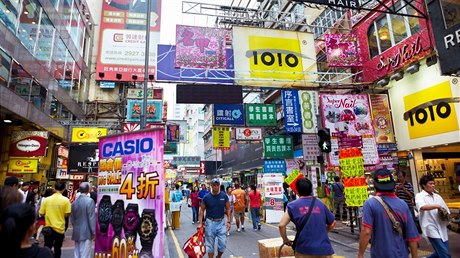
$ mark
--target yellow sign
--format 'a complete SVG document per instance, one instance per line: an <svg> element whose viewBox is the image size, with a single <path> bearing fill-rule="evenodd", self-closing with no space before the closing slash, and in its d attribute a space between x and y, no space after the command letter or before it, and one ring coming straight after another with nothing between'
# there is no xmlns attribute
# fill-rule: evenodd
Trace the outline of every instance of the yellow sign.
<svg viewBox="0 0 460 258"><path fill-rule="evenodd" d="M213 129L213 147L217 149L223 149L230 148L230 128L228 127L218 126L214 126Z"/></svg>
<svg viewBox="0 0 460 258"><path fill-rule="evenodd" d="M38 171L38 159L34 159L16 158L10 158L9 163L8 169L8 173L37 173Z"/></svg>
<svg viewBox="0 0 460 258"><path fill-rule="evenodd" d="M99 142L98 136L99 137L106 136L107 134L107 128L72 128L72 135L71 142Z"/></svg>
<svg viewBox="0 0 460 258"><path fill-rule="evenodd" d="M453 97L449 80L434 86L404 97L404 101L405 109L404 118L407 122L410 139L418 138L435 135L448 132L456 131L459 129Z"/></svg>

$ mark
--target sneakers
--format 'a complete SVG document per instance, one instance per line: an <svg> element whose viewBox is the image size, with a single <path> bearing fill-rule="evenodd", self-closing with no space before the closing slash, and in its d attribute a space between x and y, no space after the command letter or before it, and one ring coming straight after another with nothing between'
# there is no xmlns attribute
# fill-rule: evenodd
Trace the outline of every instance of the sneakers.
<svg viewBox="0 0 460 258"><path fill-rule="evenodd" d="M195 224L194 220L193 222L192 220L192 224Z"/></svg>
<svg viewBox="0 0 460 258"><path fill-rule="evenodd" d="M242 225L241 229L244 233L245 230L244 225L243 227Z"/></svg>
<svg viewBox="0 0 460 258"><path fill-rule="evenodd" d="M236 228L238 229L235 231L240 232L241 231L240 228Z"/></svg>
<svg viewBox="0 0 460 258"><path fill-rule="evenodd" d="M255 232L258 230L255 228L252 230Z"/></svg>
<svg viewBox="0 0 460 258"><path fill-rule="evenodd" d="M261 230L261 224L258 224L258 228L256 229Z"/></svg>
<svg viewBox="0 0 460 258"><path fill-rule="evenodd" d="M231 233L227 232L227 236L230 236L230 234Z"/></svg>

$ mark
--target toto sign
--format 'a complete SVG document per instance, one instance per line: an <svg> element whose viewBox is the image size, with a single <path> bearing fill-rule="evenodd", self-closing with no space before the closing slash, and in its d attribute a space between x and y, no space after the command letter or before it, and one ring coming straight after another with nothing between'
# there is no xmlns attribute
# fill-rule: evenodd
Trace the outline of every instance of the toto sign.
<svg viewBox="0 0 460 258"><path fill-rule="evenodd" d="M41 156L45 156L49 133L46 131L13 131L11 136L10 149L9 155L12 157L26 157Z"/></svg>

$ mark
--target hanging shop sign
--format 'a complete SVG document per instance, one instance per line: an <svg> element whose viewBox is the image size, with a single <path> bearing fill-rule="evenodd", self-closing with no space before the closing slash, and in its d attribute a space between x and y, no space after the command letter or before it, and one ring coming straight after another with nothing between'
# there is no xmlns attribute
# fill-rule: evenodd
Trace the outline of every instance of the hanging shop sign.
<svg viewBox="0 0 460 258"><path fill-rule="evenodd" d="M257 28L241 27L233 26L233 46L235 57L235 67L239 67L235 74L236 84L248 86L261 86L265 87L270 86L279 87L302 86L315 86L316 79L314 74L317 70L314 39L313 34L309 33Z"/></svg>
<svg viewBox="0 0 460 258"><path fill-rule="evenodd" d="M201 157L197 156L174 156L171 164L172 164L176 166L184 165L193 166L198 166L200 165Z"/></svg>
<svg viewBox="0 0 460 258"><path fill-rule="evenodd" d="M170 155L174 155L178 153L178 143L176 142L166 142L164 146L164 152L165 156L166 154Z"/></svg>
<svg viewBox="0 0 460 258"><path fill-rule="evenodd" d="M58 156L66 159L68 158L69 150L69 149L61 145L61 146L58 147L58 154L57 154Z"/></svg>
<svg viewBox="0 0 460 258"><path fill-rule="evenodd" d="M98 142L99 141L99 137L106 136L107 134L107 128L83 128L73 127L72 129L72 133L71 142L76 143L94 142Z"/></svg>
<svg viewBox="0 0 460 258"><path fill-rule="evenodd" d="M316 133L317 123L317 115L319 114L318 105L319 107L318 98L318 92L314 91L306 91L300 90L298 92L299 96L302 125L302 133Z"/></svg>
<svg viewBox="0 0 460 258"><path fill-rule="evenodd" d="M363 154L360 148L344 148L339 151L340 168L344 182L344 191L347 197L346 204L350 207L362 207L364 203L368 198L367 184L366 179L364 176L365 172L364 165Z"/></svg>
<svg viewBox="0 0 460 258"><path fill-rule="evenodd" d="M75 173L98 173L99 151L97 144L83 144L81 145L70 145L69 150L68 167L68 171L70 174Z"/></svg>
<svg viewBox="0 0 460 258"><path fill-rule="evenodd" d="M146 122L163 122L163 102L160 100L147 100L147 106L146 115L147 117ZM143 100L139 100L127 99L127 107L126 122L133 122L140 121L140 117L142 113L143 105Z"/></svg>
<svg viewBox="0 0 460 258"><path fill-rule="evenodd" d="M273 104L245 104L246 118L246 126L277 126L276 111L276 106Z"/></svg>
<svg viewBox="0 0 460 258"><path fill-rule="evenodd" d="M358 43L358 39L356 34L324 34L326 49L327 61L329 67L356 67L362 65L360 54L360 49Z"/></svg>
<svg viewBox="0 0 460 258"><path fill-rule="evenodd" d="M283 206L284 203L283 198L283 177L281 173L263 173L264 198L265 218L267 223L275 223L279 222L284 213Z"/></svg>
<svg viewBox="0 0 460 258"><path fill-rule="evenodd" d="M293 158L294 154L293 153L293 145L292 136L286 135L271 135L273 136L268 136L263 138L264 158Z"/></svg>
<svg viewBox="0 0 460 258"><path fill-rule="evenodd" d="M38 159L15 158L14 158L10 157L8 164L8 173L38 173Z"/></svg>
<svg viewBox="0 0 460 258"><path fill-rule="evenodd" d="M320 148L319 150L318 143L318 138L316 133L314 134L302 134L302 148L303 156L304 160L309 161L316 161L318 156L321 155Z"/></svg>
<svg viewBox="0 0 460 258"><path fill-rule="evenodd" d="M298 90L282 90L282 98L284 117L284 121L285 129L286 133L302 133L302 119L301 115L299 99Z"/></svg>
<svg viewBox="0 0 460 258"><path fill-rule="evenodd" d="M131 132L141 130L141 128L139 123L123 123L122 131L123 133L127 132ZM149 123L147 123L145 127L145 129L149 129L154 128L158 126L159 126L159 124Z"/></svg>
<svg viewBox="0 0 460 258"><path fill-rule="evenodd" d="M100 81L99 84L100 88L107 89L114 89L115 87L115 82L107 81Z"/></svg>
<svg viewBox="0 0 460 258"><path fill-rule="evenodd" d="M286 165L285 160L281 159L277 160L278 159L270 159L272 160L265 159L264 162L264 173L285 173L286 169Z"/></svg>
<svg viewBox="0 0 460 258"><path fill-rule="evenodd" d="M128 99L143 99L144 95L144 90L141 88L134 88L136 89L129 88L126 97ZM147 89L147 99L155 99L162 100L163 98L163 89L161 88L155 88L151 89Z"/></svg>
<svg viewBox="0 0 460 258"><path fill-rule="evenodd" d="M163 153L164 129L153 129L145 131L110 136L101 138L99 142L100 156L100 163L98 177L97 211L95 249L95 257L107 257L114 254L125 254L117 257L163 257L164 236L164 190Z"/></svg>
<svg viewBox="0 0 460 258"><path fill-rule="evenodd" d="M238 141L261 141L262 139L262 128L248 127L236 127L235 130L235 139Z"/></svg>
<svg viewBox="0 0 460 258"><path fill-rule="evenodd" d="M212 131L213 129L213 135L212 133L213 139L213 148L218 149L229 149L230 147L230 139L231 131L229 127L219 126L213 126Z"/></svg>
<svg viewBox="0 0 460 258"><path fill-rule="evenodd" d="M180 131L180 127L179 125L167 124L166 127L166 138L167 142L179 142Z"/></svg>
<svg viewBox="0 0 460 258"><path fill-rule="evenodd" d="M214 104L213 107L213 124L216 125L237 125L244 126L245 123L244 118L244 108L243 104Z"/></svg>
<svg viewBox="0 0 460 258"><path fill-rule="evenodd" d="M22 157L45 156L48 143L49 132L45 131L13 131L11 134L10 147L9 152L9 156L14 157Z"/></svg>
<svg viewBox="0 0 460 258"><path fill-rule="evenodd" d="M175 67L180 68L197 68L226 69L226 46L227 30L225 29L203 27L179 25L176 25L176 42Z"/></svg>
<svg viewBox="0 0 460 258"><path fill-rule="evenodd" d="M395 141L393 130L393 122L391 118L390 110L389 105L388 95L384 94L370 94L369 99L371 108L372 118L372 124L374 129L376 142L379 144L388 143L394 143Z"/></svg>

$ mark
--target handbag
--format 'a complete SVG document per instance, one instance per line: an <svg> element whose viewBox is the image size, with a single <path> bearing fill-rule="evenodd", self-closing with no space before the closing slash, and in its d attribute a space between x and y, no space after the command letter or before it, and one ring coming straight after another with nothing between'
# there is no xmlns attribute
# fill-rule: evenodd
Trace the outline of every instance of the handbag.
<svg viewBox="0 0 460 258"><path fill-rule="evenodd" d="M387 214L391 221L393 226L393 230L394 230L400 234L402 235L403 233L402 228L400 222L396 220L388 205L386 203L380 196L374 196L374 197L384 208Z"/></svg>
<svg viewBox="0 0 460 258"><path fill-rule="evenodd" d="M201 258L205 256L206 250L203 232L203 228L200 228L199 230L186 241L182 248L189 258Z"/></svg>
<svg viewBox="0 0 460 258"><path fill-rule="evenodd" d="M313 209L314 205L316 201L316 197L314 197L313 196L312 201L309 207L308 212L305 216L299 228L297 229L296 234L291 246L292 246L293 250L295 250L296 249L297 241L301 231L302 231L308 220L310 216Z"/></svg>
<svg viewBox="0 0 460 258"><path fill-rule="evenodd" d="M42 231L41 231L44 236L49 236L51 235L53 231L51 227L50 226L47 226L43 227Z"/></svg>

